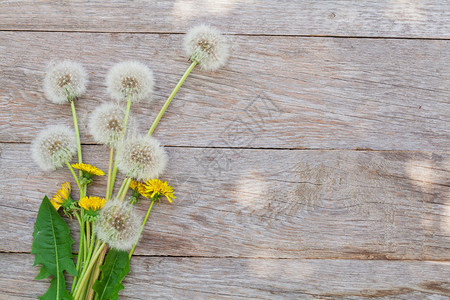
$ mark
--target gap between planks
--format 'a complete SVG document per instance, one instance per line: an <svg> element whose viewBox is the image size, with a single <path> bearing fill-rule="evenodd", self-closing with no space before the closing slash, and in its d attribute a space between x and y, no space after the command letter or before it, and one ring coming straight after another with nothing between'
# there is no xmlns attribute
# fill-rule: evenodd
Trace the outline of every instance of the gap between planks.
<svg viewBox="0 0 450 300"><path fill-rule="evenodd" d="M346 148L315 148L293 147L288 148L278 147L250 147L216 146L201 146L179 145L163 145L163 147L168 148L198 149L219 149L228 150L226 149L235 150L259 150L266 151L264 150L297 151L349 151L366 152L405 153L450 153L450 151L442 150L405 150L385 149L381 149L361 148L357 147L352 149ZM16 145L31 145L31 143L26 141L1 141L0 139L0 144ZM92 143L82 143L81 146L101 146L103 145Z"/></svg>
<svg viewBox="0 0 450 300"><path fill-rule="evenodd" d="M340 39L375 39L398 40L431 40L429 41L438 40L450 40L450 38L428 37L406 37L384 36L368 36L324 35L313 35L291 34L263 34L241 33L224 33L224 35L229 36L239 36L262 37L278 37L309 38L333 38ZM56 30L34 29L1 29L0 32L27 32L34 33L32 32L43 33L76 33L99 34L127 34L150 35L183 35L187 32L168 32L160 31L162 32L154 31L143 32L135 31L101 31L79 30Z"/></svg>
<svg viewBox="0 0 450 300"><path fill-rule="evenodd" d="M394 258L383 258L385 259L376 258L372 259L355 257L356 258L334 257L320 257L322 258L310 257L295 258L291 257L262 257L254 256L256 257L244 256L206 256L184 255L159 255L133 254L133 257L150 258L181 258L204 259L240 259L244 260L246 259L250 260L254 259L269 260L344 260L367 261L395 261L426 262L450 262L450 260L446 259L418 259L404 258L400 259ZM8 251L0 250L0 254L31 254L31 251ZM72 252L73 254L77 254L77 252Z"/></svg>

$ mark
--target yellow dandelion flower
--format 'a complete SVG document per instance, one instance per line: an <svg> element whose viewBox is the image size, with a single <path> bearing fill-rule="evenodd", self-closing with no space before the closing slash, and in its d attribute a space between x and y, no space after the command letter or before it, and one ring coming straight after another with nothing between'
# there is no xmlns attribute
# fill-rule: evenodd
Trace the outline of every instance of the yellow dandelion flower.
<svg viewBox="0 0 450 300"><path fill-rule="evenodd" d="M53 196L51 200L52 205L54 206L57 211L64 203L68 202L70 198L71 186L69 182L64 182L66 183L62 184L62 188L61 189L57 191L56 195Z"/></svg>
<svg viewBox="0 0 450 300"><path fill-rule="evenodd" d="M59 210L59 209L61 206L59 203L52 200L51 199L51 203L55 209L55 210Z"/></svg>
<svg viewBox="0 0 450 300"><path fill-rule="evenodd" d="M138 187L137 189L138 193L147 198L149 198L146 191L147 190L144 184L142 182Z"/></svg>
<svg viewBox="0 0 450 300"><path fill-rule="evenodd" d="M131 189L133 190L137 190L137 192L145 197L146 193L146 189L143 183L138 181L132 180L130 186Z"/></svg>
<svg viewBox="0 0 450 300"><path fill-rule="evenodd" d="M71 166L76 169L78 169L89 174L99 176L103 176L106 174L102 170L97 168L97 167L87 164L83 163L79 163L75 164L72 164Z"/></svg>
<svg viewBox="0 0 450 300"><path fill-rule="evenodd" d="M142 184L143 183L133 180L132 180L130 184L130 188L133 190L135 190L136 188L140 189L139 188Z"/></svg>
<svg viewBox="0 0 450 300"><path fill-rule="evenodd" d="M95 197L86 196L79 200L78 205L86 210L91 210L95 211L100 209L105 205L106 201L106 199L105 198Z"/></svg>
<svg viewBox="0 0 450 300"><path fill-rule="evenodd" d="M142 192L144 193L140 193L145 197L150 198L157 196L159 200L160 195L161 196L165 196L169 202L173 202L172 201L171 199L175 199L177 197L175 197L173 192L173 188L167 184L167 180L166 182L162 182L161 180L157 179L153 179L146 181L142 186Z"/></svg>
<svg viewBox="0 0 450 300"><path fill-rule="evenodd" d="M131 204L140 203L139 196L141 195L145 197L146 197L144 193L145 193L144 186L143 188L143 183L135 180L132 180L130 184L130 188L132 189L132 194L130 198L130 200Z"/></svg>

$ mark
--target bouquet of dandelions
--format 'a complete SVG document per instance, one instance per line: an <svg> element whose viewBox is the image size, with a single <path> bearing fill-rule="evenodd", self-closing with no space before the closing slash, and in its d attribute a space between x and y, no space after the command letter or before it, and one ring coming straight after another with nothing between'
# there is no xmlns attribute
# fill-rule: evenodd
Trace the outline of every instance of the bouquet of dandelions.
<svg viewBox="0 0 450 300"><path fill-rule="evenodd" d="M86 91L87 75L82 66L75 62L64 61L50 65L44 80L44 90L47 98L57 104L70 104L73 117L74 130L62 125L50 126L37 135L32 144L32 157L45 172L66 166L72 175L79 192L79 200L71 198L71 185L66 181L50 200L46 195L41 203L34 227L32 252L35 256L35 265L40 264L40 272L35 279L52 277L49 289L40 299L118 299L118 292L123 288L122 281L130 270L130 259L141 235L154 203L164 197L170 202L175 198L172 187L158 179L165 169L168 157L160 143L151 136L162 116L186 78L197 64L204 70L215 70L224 65L229 53L229 45L226 38L215 29L203 24L190 30L185 38L184 45L191 63L161 109L146 135L138 135L133 128L134 121L130 113L131 105L150 98L154 84L152 71L141 63L132 61L119 63L110 70L106 80L108 92L115 101L104 103L97 107L92 114L89 124L90 133L98 143L107 145L110 151L106 193L104 197L89 195L88 188L94 181L96 176L104 176L104 172L96 167L83 162L75 106L82 94ZM69 228L57 210L61 211L68 217L77 221L80 227L80 240L77 255L72 254L72 241ZM148 198L150 202L147 213L142 220L136 213L134 206L140 203L140 197ZM113 196L113 189L118 169L125 177L117 194ZM70 291L66 287L64 271L72 275L73 279ZM79 163L71 164L72 158L77 153Z"/></svg>

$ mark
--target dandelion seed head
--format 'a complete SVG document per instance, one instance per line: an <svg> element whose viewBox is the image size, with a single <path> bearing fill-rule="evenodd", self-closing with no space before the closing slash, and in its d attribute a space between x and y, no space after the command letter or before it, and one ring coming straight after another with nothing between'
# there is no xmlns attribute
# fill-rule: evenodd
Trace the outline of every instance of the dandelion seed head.
<svg viewBox="0 0 450 300"><path fill-rule="evenodd" d="M112 248L119 250L127 251L131 249L134 244L138 242L141 220L141 219L135 212L134 208L127 202L122 202L116 199L106 202L105 206L100 210L100 214L96 224L95 229L98 238L102 241L106 243Z"/></svg>
<svg viewBox="0 0 450 300"><path fill-rule="evenodd" d="M32 156L33 158L40 168L46 171L53 170L61 167L66 161L70 162L76 151L76 139L75 134L72 129L66 126L58 125L48 127L37 135L32 144Z"/></svg>
<svg viewBox="0 0 450 300"><path fill-rule="evenodd" d="M44 92L47 98L54 103L59 104L63 104L68 102L68 98L73 99L83 94L86 90L86 85L88 80L88 76L81 64L69 60L65 60L60 62L53 62L48 66L43 86Z"/></svg>
<svg viewBox="0 0 450 300"><path fill-rule="evenodd" d="M184 46L186 53L192 61L197 61L201 68L207 71L212 71L216 70L225 64L230 52L230 46L226 37L221 34L216 28L206 25L199 25L189 30L184 39Z"/></svg>
<svg viewBox="0 0 450 300"><path fill-rule="evenodd" d="M89 130L94 139L98 143L111 146L115 146L122 137L123 126L125 114L125 109L114 103L104 103L95 109L91 115L89 123ZM135 125L135 121L131 113L128 118L126 129L126 133L129 133L133 131Z"/></svg>
<svg viewBox="0 0 450 300"><path fill-rule="evenodd" d="M106 79L107 89L113 99L128 101L128 95L132 97L133 102L137 102L146 99L150 101L152 92L153 92L154 82L153 72L145 65L136 61L127 61L116 64L112 67L109 72Z"/></svg>
<svg viewBox="0 0 450 300"><path fill-rule="evenodd" d="M130 138L123 142L118 148L117 160L118 162L118 169L129 177L133 178L140 181L145 181L149 179L156 178L162 174L167 163L167 155L156 139L148 135L144 136L138 136Z"/></svg>

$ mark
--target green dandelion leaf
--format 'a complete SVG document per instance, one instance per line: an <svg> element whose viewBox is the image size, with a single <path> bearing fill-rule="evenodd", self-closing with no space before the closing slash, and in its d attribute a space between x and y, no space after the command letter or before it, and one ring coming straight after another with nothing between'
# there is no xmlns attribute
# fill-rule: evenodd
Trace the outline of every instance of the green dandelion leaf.
<svg viewBox="0 0 450 300"><path fill-rule="evenodd" d="M130 267L128 253L125 251L111 249L106 256L104 264L100 267L101 273L100 281L99 279L94 283L93 288L97 294L99 300L118 299L118 292L124 288L121 282L130 271Z"/></svg>
<svg viewBox="0 0 450 300"><path fill-rule="evenodd" d="M54 277L48 290L40 299L71 299L71 297L66 289L64 270L76 277L77 273L73 260L73 256L71 247L73 243L69 228L66 223L57 212L54 208L47 196L45 196L41 204L34 227L32 249L31 253L35 255L35 260L34 265L41 265L40 272L35 279L44 279L50 276Z"/></svg>

